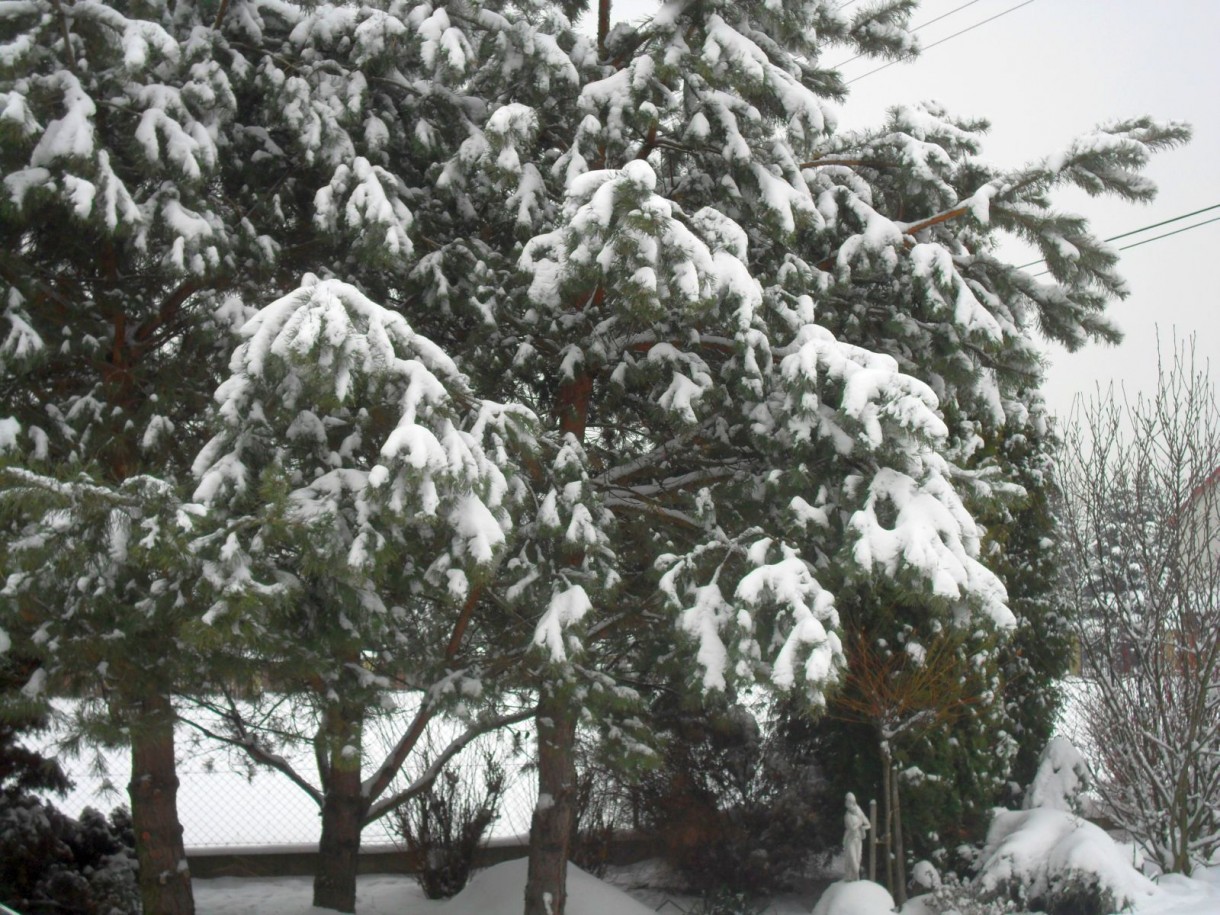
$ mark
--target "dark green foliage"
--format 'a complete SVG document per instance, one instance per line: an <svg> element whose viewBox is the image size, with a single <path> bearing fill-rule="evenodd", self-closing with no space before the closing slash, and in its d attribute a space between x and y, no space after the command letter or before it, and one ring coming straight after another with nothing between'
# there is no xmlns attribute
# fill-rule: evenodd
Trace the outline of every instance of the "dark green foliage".
<svg viewBox="0 0 1220 915"><path fill-rule="evenodd" d="M48 716L44 707L25 702L18 690L28 679L36 666L8 654L0 663L0 687L3 713L0 717L0 788L7 792L23 794L34 792L62 794L73 786L57 761L29 748L19 741L25 736L45 731L48 726Z"/></svg>
<svg viewBox="0 0 1220 915"><path fill-rule="evenodd" d="M78 821L64 815L51 804L8 787L0 795L0 900L24 913L69 912L84 915L137 914L141 909L135 880L136 864L129 816L124 808L117 808L109 818L87 807Z"/></svg>
<svg viewBox="0 0 1220 915"><path fill-rule="evenodd" d="M5 691L4 719L0 723L0 901L26 913L57 912L105 915L140 912L135 883L134 837L128 812L120 806L108 818L88 807L75 821L32 792L62 794L72 786L58 762L18 742L24 737L45 730L49 722L44 711L23 702L16 689L26 681L33 667L9 656L0 670L0 685Z"/></svg>
<svg viewBox="0 0 1220 915"><path fill-rule="evenodd" d="M769 910L768 903L740 890L734 890L724 886L716 886L705 891L696 905L688 910L688 915L760 915Z"/></svg>
<svg viewBox="0 0 1220 915"><path fill-rule="evenodd" d="M1008 588L1010 605L1018 624L997 653L1002 686L1002 716L1004 730L1016 743L1009 779L1017 788L1029 784L1037 769L1041 751L1051 737L1061 701L1059 683L1070 671L1074 653L1070 612L1058 581L1063 566L1054 507L1053 455L1058 442L1050 432L1033 429L1004 430L997 438L995 449L998 460L1009 469L1010 477L1025 489L1025 497L993 514L983 512L979 520L988 528L994 547L991 563Z"/></svg>
<svg viewBox="0 0 1220 915"><path fill-rule="evenodd" d="M995 902L1048 915L1107 915L1127 908L1123 901L1116 899L1114 893L1104 885L1097 874L1084 870L1068 869L1054 876L1043 890L1037 892L1016 876L1000 885L989 895Z"/></svg>
<svg viewBox="0 0 1220 915"><path fill-rule="evenodd" d="M661 765L642 779L638 792L644 828L662 837L670 866L692 887L711 887L729 894L756 894L777 889L806 863L816 820L809 806L819 778L816 767L789 759L764 737L754 716L745 707L720 700L703 710L667 701L654 710L654 724L662 734Z"/></svg>

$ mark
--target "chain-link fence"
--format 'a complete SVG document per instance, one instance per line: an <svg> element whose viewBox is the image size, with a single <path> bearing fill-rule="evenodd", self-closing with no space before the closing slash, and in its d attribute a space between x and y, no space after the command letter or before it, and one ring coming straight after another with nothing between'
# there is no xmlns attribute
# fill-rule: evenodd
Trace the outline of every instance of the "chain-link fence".
<svg viewBox="0 0 1220 915"><path fill-rule="evenodd" d="M187 847L251 847L316 845L320 834L320 811L312 799L285 776L270 769L246 767L239 758L222 755L197 755L179 762L178 808ZM53 801L63 812L76 816L87 806L104 811L128 802L126 787L130 777L129 763L122 752L96 754L88 761L77 759L60 760L76 785L66 798ZM491 834L494 839L527 834L537 794L535 774L518 758L502 762L506 772L506 787ZM477 790L482 783L484 763L476 755L464 754L448 766L465 783ZM365 828L362 841L365 846L399 844L391 814ZM317 775L304 767L301 775Z"/></svg>

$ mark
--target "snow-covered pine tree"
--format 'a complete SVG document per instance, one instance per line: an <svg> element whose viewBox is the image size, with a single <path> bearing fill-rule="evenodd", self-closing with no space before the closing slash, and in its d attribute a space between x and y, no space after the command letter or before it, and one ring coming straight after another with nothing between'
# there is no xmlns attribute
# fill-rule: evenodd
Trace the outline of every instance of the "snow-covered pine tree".
<svg viewBox="0 0 1220 915"><path fill-rule="evenodd" d="M315 215L284 227L281 261L313 265L349 280L405 314L443 346L464 349L469 364L479 361L467 339L482 313L450 309L442 257L449 256L463 282L479 290L499 265L514 263L513 240L490 238L470 212L438 201L431 185L443 181L440 164L469 140L468 123L485 118L489 110L470 62L532 87L529 63L562 53L524 19L511 23L493 9L458 3L449 8L390 4L385 7L316 5L305 9L258 3L232 3L221 26L250 77L245 90L258 102L256 124L242 133L254 142L252 183L265 208L277 214L294 201L311 201ZM428 697L362 790L358 827L384 814L427 785L425 779L396 794L385 794L430 721L457 687L461 665L490 661L464 634L471 618L492 605L482 588L472 586L458 617L424 613L431 598L423 592L409 601L417 622L430 628L414 653L398 643L383 661ZM322 803L327 848L314 899L323 905L350 908L354 903L355 865L351 816L330 826L331 812L352 803L327 804L329 778L324 778L321 793L302 779L297 782ZM298 669L317 673L317 657L267 625L259 637L264 648L276 640ZM348 708L330 717L358 722L357 707L385 684L381 681L362 689L347 682ZM474 734L506 716L477 720L428 771L432 774ZM230 704L231 737L240 742L256 729ZM284 560L284 568L312 555L300 542ZM248 741L244 747L266 764L272 757ZM514 653L519 642L497 645L494 654ZM351 643L332 616L330 634ZM393 588L412 580L406 569ZM466 682L472 688L478 677L468 669ZM329 843L337 829L343 841ZM478 305L478 295L461 303ZM397 561L382 553L380 563Z"/></svg>
<svg viewBox="0 0 1220 915"><path fill-rule="evenodd" d="M183 359L219 335L182 333L227 323L202 287L241 286L246 306L274 299L259 284L294 282L303 268L336 270L453 352L478 394L529 405L542 419L540 455L524 469L535 518L504 563L505 585L488 590L524 611L541 659L521 682L547 685L561 711L603 687L589 647L616 641L629 650L632 622L665 606L696 650L705 687L761 676L820 695L838 661L830 585L852 570L897 580L954 619L1008 620L997 580L978 563L979 535L957 492L987 493L987 476L961 472L970 438L936 412L964 390L985 405L994 387L971 380L970 365L998 370L1038 323L1070 341L1109 331L1096 312L1113 282L1111 256L1074 220L1049 211L1048 190L1067 179L1093 190L1147 191L1135 173L1149 150L1183 135L1151 124L1121 125L1069 154L1008 177L936 152L926 135L899 144L911 161L875 168L835 136L824 100L842 94L841 80L817 64L826 42L849 42L868 52L906 53L906 0L840 12L830 3L667 3L647 22L610 28L608 2L594 43L548 4L457 3L311 8L230 0L204 18L192 3L127 7L32 2L5 7L4 142L6 273L5 379L35 379L20 359L74 354L81 383L54 410L81 425L97 369L84 352L109 352L121 381L140 342L160 328L153 351L201 371L213 362ZM986 255L985 214L991 225L1030 232L1046 252L1057 282L1042 283ZM4 438L37 458L49 436L32 395L4 427ZM118 432L104 444L133 455L157 421L115 413L110 402L94 416ZM107 246L59 247L83 223L114 245L120 267L107 274ZM944 320L908 319L894 288L917 291ZM52 292L80 304L71 316L29 305ZM178 397L180 434L196 432L197 402ZM626 572L639 603L619 609L611 601ZM939 353L959 374L920 368L924 352ZM559 864L531 898L563 886ZM895 301L894 319L856 334ZM121 295L132 313L98 305Z"/></svg>
<svg viewBox="0 0 1220 915"><path fill-rule="evenodd" d="M172 692L195 658L182 627L194 616L181 558L181 531L192 519L177 510L175 486L196 433L194 419L214 382L209 373L227 346L227 316L207 292L240 265L248 238L234 203L218 190L223 138L235 104L227 73L211 59L207 33L192 32L191 13L164 5L36 2L0 7L0 297L4 313L0 365L4 434L4 623L21 651L43 662L24 689L27 697L56 692L78 698L81 723L132 747L131 799L145 912L185 913L194 911L175 800Z"/></svg>
<svg viewBox="0 0 1220 915"><path fill-rule="evenodd" d="M1107 300L1126 290L1115 268L1117 255L1091 236L1083 219L1053 210L1051 196L1058 188L1073 187L1139 202L1149 199L1154 189L1139 173L1151 152L1183 141L1188 133L1181 125L1158 125L1145 119L1107 125L1079 139L1061 153L1007 173L979 158L986 123L953 118L935 104L894 110L880 128L834 137L827 151L813 162L822 183L868 182L867 207L846 219L860 230L890 221L908 237L908 255L887 263L848 238L831 242L835 257L822 263L834 276L820 304L819 317L844 339L894 355L905 370L929 382L937 393L950 429L951 457L989 482L980 501L967 487L966 502L990 524L1006 526L1023 517L1020 531L997 531L986 546L990 566L1002 573L1018 623L1016 634L988 652L1000 675L987 703L976 703L950 726L927 734L908 763L964 785L952 804L923 802L918 808L934 819L917 825L919 837L940 834L949 847L958 843L948 830L1001 802L1021 760L986 747L1018 747L1029 731L1048 727L1055 700L1050 679L1062 673L1066 657L1062 623L1046 603L1053 586L1036 530L1044 530L1047 470L1044 456L1049 420L1036 388L1042 377L1036 331L1073 349L1089 338L1114 339L1117 333L1101 311ZM894 645L932 637L936 614L900 613L880 629L874 606L841 605L847 627ZM1002 233L1015 235L1033 244L1044 256L1052 276L1044 281L998 259L993 252ZM988 496L1008 491L1001 504L986 504ZM1026 651L1033 626L1039 650ZM914 792L935 792L935 777ZM1018 701L1025 711L1004 713Z"/></svg>
<svg viewBox="0 0 1220 915"><path fill-rule="evenodd" d="M218 432L198 456L196 499L209 509L209 531L197 545L205 560L204 579L217 602L206 613L209 623L241 634L238 643L263 671L272 690L292 694L307 690L317 715L316 751L320 784L315 788L246 729L234 704L232 742L293 778L322 809L322 832L314 904L354 912L357 854L362 826L393 808L378 802L411 746L402 743L392 758L364 780L362 732L367 718L396 683L427 693L410 740L419 740L418 725L448 701L479 702L483 687L453 660L511 528L509 508L522 489L512 483L509 454L529 449L529 411L477 400L450 359L397 314L373 303L350 285L310 276L299 290L261 309L241 331L245 341L234 353L230 376L216 392ZM481 732L526 716L509 715L473 722L432 770ZM399 804L427 786L422 779L391 801Z"/></svg>
<svg viewBox="0 0 1220 915"><path fill-rule="evenodd" d="M486 317L481 378L535 407L551 440L552 470L534 474L539 534L552 540L527 539L503 567L520 578L505 593L540 614L534 640L545 651L533 677L545 696L540 721L540 791L544 796L526 909L541 912L545 895L560 906L571 777L563 757L577 711L603 685L590 669L592 646L618 636L620 649L631 645L629 619L655 619L663 597L699 656L701 685L712 688L761 675L784 687L807 686L817 698L840 662L832 598L817 579L842 563L901 579L955 607L964 622L972 605L1002 625L1009 621L1000 584L977 562L978 536L948 477L964 475L938 454L948 436L931 390L900 372L892 359L840 343L817 322L813 304L834 282L823 261L844 244L863 256L906 260L906 238L889 220L860 232L867 190L846 180L819 188L812 162L832 142L823 98L842 89L836 77L816 68L819 41L886 36L891 52L907 49L899 26L910 4L891 4L887 29L874 10L853 23L822 4L763 6L669 4L647 23L600 33L596 57L556 14L535 19L538 40L549 31L567 53L542 60L528 86L500 79L495 102L442 172L438 197L451 211L477 216L479 239L526 239L520 259L527 286L509 274L503 253L481 258L481 289L460 275L470 244L440 245L432 260L445 275L445 303ZM629 568L632 601L613 601ZM559 102L536 99L540 84Z"/></svg>
<svg viewBox="0 0 1220 915"><path fill-rule="evenodd" d="M643 22L609 27L610 4L601 3L596 49L590 49L557 12L532 16L537 54L525 85L515 61L462 62L489 104L487 116L463 124L470 136L444 166L436 198L479 226L478 239L521 239L526 287L509 274L503 250L472 253L470 242L440 243L432 256L445 305L483 319L487 344L471 347L492 385L533 406L563 463L562 488L538 486L540 533L561 532L567 547L548 553L527 541L504 568L522 576L509 594L543 611L535 637L562 671L538 666L536 679L562 703L589 702L591 646L602 640L632 641L626 619L655 617L659 592L696 649L703 687L760 675L785 688L803 684L817 698L840 662L829 585L871 575L890 580L948 625L1011 624L1000 582L978 562L980 535L958 492L977 503L1014 489L991 465L965 470L980 433L1029 414L1016 392L1038 380L1035 329L1074 345L1115 333L1100 312L1107 298L1122 291L1112 252L1090 235L1082 219L1053 212L1049 193L1063 184L1144 200L1152 190L1138 172L1151 152L1184 140L1185 128L1140 121L1111 125L1052 159L1009 173L990 169L976 157L979 124L956 124L933 107L898 112L878 131L836 136L826 101L843 95L838 75L818 68L821 50L834 41L875 53L906 53L908 3L876 4L853 14L825 3L669 3ZM543 782L552 833L536 844L526 911L541 911L546 893L562 909L563 803L570 777L542 727ZM996 231L1012 231L1038 245L1053 272L1044 283L991 254ZM453 14L448 16L474 48L489 20ZM567 717L544 713L545 726L571 733ZM633 601L614 602L628 568ZM627 556L657 556L654 576Z"/></svg>
<svg viewBox="0 0 1220 915"><path fill-rule="evenodd" d="M198 571L185 549L196 518L181 506L193 487L188 470L205 430L201 419L251 307L292 289L306 267L336 266L368 288L395 282L408 268L406 184L383 168L388 149L413 144L394 106L410 90L387 61L403 23L374 9L345 8L309 29L304 9L275 2L62 3L37 1L0 6L0 294L4 328L0 332L0 446L5 464L4 623L21 651L44 661L28 691L66 691L83 698L81 725L133 744L133 805L146 911L189 912L192 906L174 800L171 694L179 684L205 682L190 629L206 608L195 605L189 581Z"/></svg>

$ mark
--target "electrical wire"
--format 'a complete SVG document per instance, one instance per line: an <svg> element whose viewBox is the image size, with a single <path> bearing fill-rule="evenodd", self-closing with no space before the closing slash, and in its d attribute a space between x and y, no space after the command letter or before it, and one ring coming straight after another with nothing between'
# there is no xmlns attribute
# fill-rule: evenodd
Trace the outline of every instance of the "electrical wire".
<svg viewBox="0 0 1220 915"><path fill-rule="evenodd" d="M936 23L981 1L979 0L970 0L968 2L921 24L915 27L911 31L912 33L917 32L928 26Z"/></svg>
<svg viewBox="0 0 1220 915"><path fill-rule="evenodd" d="M932 48L945 43L1006 15L1031 4L1035 0L1024 0L1024 1L1000 12L990 17L932 43L922 48L919 53L923 53ZM844 85L849 85L897 64L914 58L918 54L911 54L893 61L846 81Z"/></svg>
<svg viewBox="0 0 1220 915"><path fill-rule="evenodd" d="M1132 236L1194 216L1220 208L1220 203L1212 205L1109 237L1101 241L1109 242ZM1124 246L1119 247L1118 250L1126 250L1156 240L1183 232L1220 220L1219 216L1190 226ZM1015 269L1024 269L1044 262L1043 257L1034 261L1021 265Z"/></svg>
<svg viewBox="0 0 1220 915"><path fill-rule="evenodd" d="M1105 239L1104 241L1114 241L1123 238L1165 225L1209 211L1220 208L1220 202L1219 203L1155 223ZM1206 220L1209 222L1214 220Z"/></svg>
<svg viewBox="0 0 1220 915"><path fill-rule="evenodd" d="M913 34L950 16L980 2L980 0L970 0L968 2L917 26L909 30L909 34ZM858 54L850 58L837 64L829 69L836 70L865 56L864 54ZM850 1L837 9L841 10L852 4L855 0L848 0Z"/></svg>
<svg viewBox="0 0 1220 915"><path fill-rule="evenodd" d="M1213 217L1213 218L1182 228L1123 246L1117 250L1127 250L1161 239L1182 233L1199 227L1211 223L1220 221L1220 217Z"/></svg>

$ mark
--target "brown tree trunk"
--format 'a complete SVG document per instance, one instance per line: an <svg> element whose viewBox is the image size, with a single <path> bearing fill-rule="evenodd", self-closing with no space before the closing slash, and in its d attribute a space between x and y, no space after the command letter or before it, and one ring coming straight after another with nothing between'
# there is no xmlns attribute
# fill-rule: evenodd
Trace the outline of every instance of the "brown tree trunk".
<svg viewBox="0 0 1220 915"><path fill-rule="evenodd" d="M576 813L576 779L574 746L577 715L569 700L544 688L537 713L539 799L531 823L528 869L525 891L524 915L564 915L566 900L566 875L570 844Z"/></svg>
<svg viewBox="0 0 1220 915"><path fill-rule="evenodd" d="M903 841L900 798L900 779L896 766L892 766L891 784L893 795L893 826L896 881L894 896L895 900L900 907L906 904L907 898L907 882L904 845Z"/></svg>
<svg viewBox="0 0 1220 915"><path fill-rule="evenodd" d="M159 695L144 697L133 718L131 727L132 777L128 787L138 863L138 880L144 915L193 915L195 910L189 869L184 849L182 826L179 821L176 800L179 782L176 773L174 739L174 714L169 698Z"/></svg>
<svg viewBox="0 0 1220 915"><path fill-rule="evenodd" d="M358 857L364 815L368 804L361 791L362 732L362 710L335 704L324 711L327 753L326 769L321 775L324 791L318 867L314 882L313 906L349 913L355 912Z"/></svg>
<svg viewBox="0 0 1220 915"><path fill-rule="evenodd" d="M886 887L892 894L895 888L894 871L893 815L892 766L887 742L883 739L881 743L882 767L882 792L885 806L883 811L885 870Z"/></svg>
<svg viewBox="0 0 1220 915"><path fill-rule="evenodd" d="M878 839L877 835L878 823L876 800L869 800L869 819L870 823L869 836L868 879L871 883L876 881L876 859Z"/></svg>

